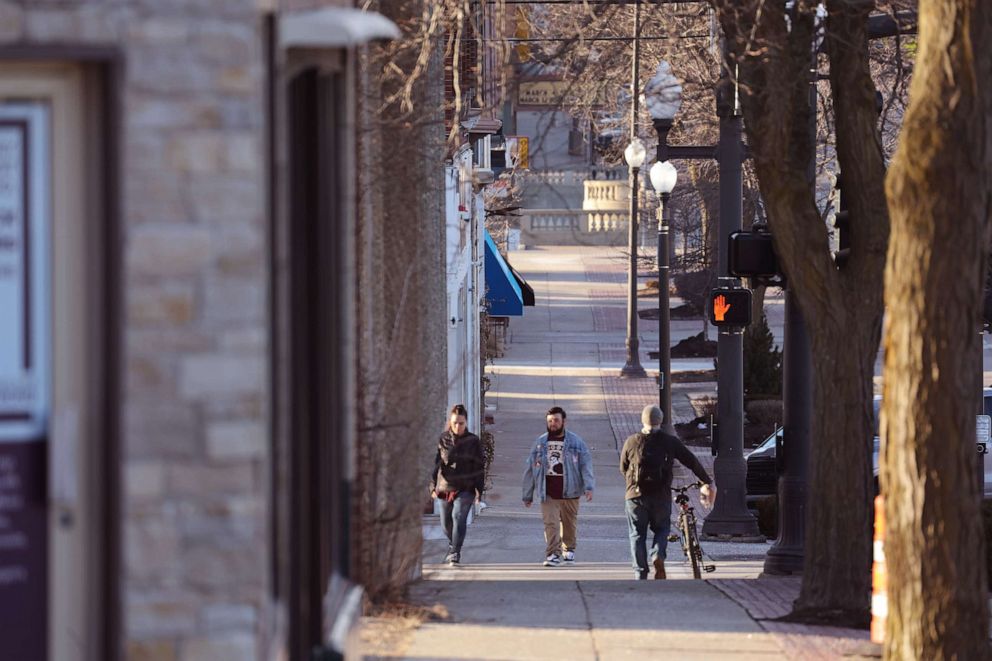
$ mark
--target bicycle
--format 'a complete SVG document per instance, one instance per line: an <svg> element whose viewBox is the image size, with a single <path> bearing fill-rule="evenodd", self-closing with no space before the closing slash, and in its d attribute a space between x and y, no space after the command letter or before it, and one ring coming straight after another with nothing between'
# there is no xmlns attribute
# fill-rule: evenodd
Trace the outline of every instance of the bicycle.
<svg viewBox="0 0 992 661"><path fill-rule="evenodd" d="M691 566L694 579L701 579L701 570L708 573L716 570L715 564L703 565L703 553L698 538L696 527L696 516L687 494L690 489L703 486L700 481L680 487L673 487L672 491L677 493L674 500L679 509L677 533L669 535L669 541L680 541L683 552Z"/></svg>

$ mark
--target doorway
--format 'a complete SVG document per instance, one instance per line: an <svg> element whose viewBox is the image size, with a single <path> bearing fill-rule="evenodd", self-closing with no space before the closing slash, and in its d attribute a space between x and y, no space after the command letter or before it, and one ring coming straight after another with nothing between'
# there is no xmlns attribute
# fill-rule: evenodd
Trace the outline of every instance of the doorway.
<svg viewBox="0 0 992 661"><path fill-rule="evenodd" d="M286 543L276 545L287 553L275 570L284 578L289 607L289 647L292 660L342 658L350 628L337 625L338 612L357 611L359 594L349 582L349 519L353 433L350 336L351 302L349 236L346 199L345 77L335 57L324 57L315 62L298 62L284 82L283 120L277 128L286 160L277 189L283 193L281 227L276 230L274 326L279 359L275 362L277 451L285 466L273 483L286 485L282 522L276 521L274 529L284 531Z"/></svg>
<svg viewBox="0 0 992 661"><path fill-rule="evenodd" d="M103 95L100 71L74 62L0 62L0 307L6 311L0 319L0 639L11 658L112 658L108 630L116 600L110 599L108 559L117 557L108 504L117 484L116 470L111 468L106 400L112 367L107 360L110 331L105 315L109 298L106 266L109 262L104 181L111 169L105 161Z"/></svg>

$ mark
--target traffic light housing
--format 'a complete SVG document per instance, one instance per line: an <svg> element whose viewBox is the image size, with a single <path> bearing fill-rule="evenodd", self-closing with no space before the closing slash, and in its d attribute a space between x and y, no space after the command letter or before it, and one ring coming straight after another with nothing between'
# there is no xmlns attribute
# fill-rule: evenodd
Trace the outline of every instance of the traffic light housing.
<svg viewBox="0 0 992 661"><path fill-rule="evenodd" d="M760 278L772 278L780 275L778 260L773 246L772 235L762 228L752 231L739 231L731 233L728 240L728 269L730 274L737 277Z"/></svg>
<svg viewBox="0 0 992 661"><path fill-rule="evenodd" d="M712 290L710 297L710 322L717 327L745 327L751 323L752 315L752 290L742 288L717 288Z"/></svg>

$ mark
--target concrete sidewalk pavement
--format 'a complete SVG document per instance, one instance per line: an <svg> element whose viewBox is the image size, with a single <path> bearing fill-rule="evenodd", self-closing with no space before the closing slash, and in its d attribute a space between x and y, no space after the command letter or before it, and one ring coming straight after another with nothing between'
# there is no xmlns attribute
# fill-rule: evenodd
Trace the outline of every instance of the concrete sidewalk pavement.
<svg viewBox="0 0 992 661"><path fill-rule="evenodd" d="M493 487L486 495L487 507L469 528L459 568L440 564L447 545L436 517L425 517L424 580L412 587L410 601L445 613L440 619L426 621L384 644L383 620L366 620L369 657L423 659L608 659L635 656L651 658L734 659L802 658L801 649L748 613L747 589L720 589L717 581L693 581L678 544L668 544L667 581L634 581L624 509L624 484L618 468L618 450L626 435L638 427L637 411L657 397L653 379L622 381L614 378L623 359L617 364L617 337L623 338L623 317L602 310L623 301L622 263L608 249L558 248L513 253L510 258L535 290L538 305L510 323L512 342L488 372L493 385L486 398L494 417L495 457L491 470ZM566 408L568 427L584 438L592 451L597 486L592 503L581 501L576 564L551 568L541 566L544 553L543 527L539 507L523 508L520 491L523 463L536 437L544 431L544 412L555 404ZM718 567L712 577L750 586L760 573L767 544L704 543L704 550ZM762 581L766 601L791 604L793 584ZM684 394L675 403L675 416L685 418L692 413Z"/></svg>

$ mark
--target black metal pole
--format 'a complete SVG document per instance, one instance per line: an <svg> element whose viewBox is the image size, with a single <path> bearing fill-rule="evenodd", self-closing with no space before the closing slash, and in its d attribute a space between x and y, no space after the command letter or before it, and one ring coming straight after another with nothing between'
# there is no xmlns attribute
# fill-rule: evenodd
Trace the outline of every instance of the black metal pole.
<svg viewBox="0 0 992 661"><path fill-rule="evenodd" d="M630 214L628 238L629 257L628 270L628 298L627 303L628 311L626 345L626 362L621 371L621 376L638 378L648 376L639 360L639 349L637 303L637 275L638 271L637 224L638 204L636 189L638 178L639 168L630 167L630 182L631 190L629 210Z"/></svg>
<svg viewBox="0 0 992 661"><path fill-rule="evenodd" d="M812 395L812 364L809 338L804 318L793 293L786 289L785 308L784 371L784 424L781 462L784 469L778 480L778 535L775 543L767 554L764 565L764 573L779 575L799 573L803 572L811 411Z"/></svg>
<svg viewBox="0 0 992 661"><path fill-rule="evenodd" d="M746 508L746 466L743 456L743 355L742 330L721 328L718 334L718 448L714 466L715 480L719 491L714 508L704 521L702 532L705 537L728 537L760 539L757 522ZM742 163L744 154L742 142L742 121L733 86L726 80L718 92L718 110L720 117L720 135L717 149L720 197L718 272L721 286L737 286L740 281L729 276L727 250L729 235L742 228Z"/></svg>
<svg viewBox="0 0 992 661"><path fill-rule="evenodd" d="M661 203L658 212L658 229L657 246L659 305L659 404L664 416L662 431L675 436L675 429L672 417L671 373L670 362L670 305L669 282L670 269L669 246L670 241L669 226L669 212L670 193L660 194Z"/></svg>
<svg viewBox="0 0 992 661"><path fill-rule="evenodd" d="M638 238L638 167L630 167L630 196L628 230L628 248L629 252L628 275L628 312L626 346L626 362L621 371L621 376L639 378L648 376L639 360L638 318L637 313ZM631 125L630 136L632 142L637 136L637 122L639 98L639 53L640 7L639 2L635 0L634 7L634 33L632 63L632 80Z"/></svg>
<svg viewBox="0 0 992 661"><path fill-rule="evenodd" d="M795 295L787 286L785 290L785 336L783 346L783 360L784 364L783 385L784 424L782 448L783 456L778 458L783 469L777 483L778 505L778 537L766 557L764 572L770 574L794 574L803 572L810 443L810 423L812 416L812 362L810 342L805 321ZM810 139L815 148L817 137L817 121L816 56L814 51L810 65L809 104L810 111L809 124ZM815 190L816 166L814 149L807 167L807 176L812 190ZM845 202L841 188L841 209Z"/></svg>

